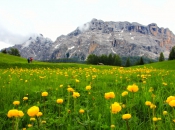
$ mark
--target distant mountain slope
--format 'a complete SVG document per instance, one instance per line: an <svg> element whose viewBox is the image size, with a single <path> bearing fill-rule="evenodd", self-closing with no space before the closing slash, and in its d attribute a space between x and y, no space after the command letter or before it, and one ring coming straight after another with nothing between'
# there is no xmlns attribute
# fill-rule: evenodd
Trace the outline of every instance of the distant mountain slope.
<svg viewBox="0 0 175 130"><path fill-rule="evenodd" d="M103 20L92 19L90 22L86 23L64 37L64 35L58 37L56 41L54 42L46 38L41 35L35 38L31 38L23 44L14 46L14 47L18 48L24 58L25 57L32 55L35 59L40 60L44 60L66 58L77 58L80 60L85 60L89 54L93 54L100 55L105 54L107 55L111 53L117 54L121 56L142 56L154 59L159 57L160 52L163 52L165 57L167 58L169 54L170 49L175 45L175 36L167 27L166 29L158 27L155 23L150 24L146 26L142 25L138 23L122 22L115 22L111 21L107 22L101 21Z"/></svg>

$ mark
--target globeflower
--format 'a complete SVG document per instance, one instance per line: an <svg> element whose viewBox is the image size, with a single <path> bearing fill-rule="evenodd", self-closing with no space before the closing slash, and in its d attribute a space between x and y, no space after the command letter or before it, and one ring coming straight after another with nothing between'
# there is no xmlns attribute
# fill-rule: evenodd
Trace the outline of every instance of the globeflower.
<svg viewBox="0 0 175 130"><path fill-rule="evenodd" d="M80 96L81 95L77 92L73 92L73 97L76 98Z"/></svg>
<svg viewBox="0 0 175 130"><path fill-rule="evenodd" d="M131 118L131 114L125 114L121 116L123 117L122 118L123 120L127 120Z"/></svg>
<svg viewBox="0 0 175 130"><path fill-rule="evenodd" d="M173 100L169 102L169 104L171 107L175 107L175 100Z"/></svg>
<svg viewBox="0 0 175 130"><path fill-rule="evenodd" d="M87 87L86 85L86 90L90 90L91 88L91 86L89 84Z"/></svg>
<svg viewBox="0 0 175 130"><path fill-rule="evenodd" d="M67 88L68 92L74 92L74 89L70 87Z"/></svg>
<svg viewBox="0 0 175 130"><path fill-rule="evenodd" d="M79 112L80 114L84 114L82 113L86 112L82 109L80 109Z"/></svg>
<svg viewBox="0 0 175 130"><path fill-rule="evenodd" d="M163 115L167 115L169 113L167 111L163 111Z"/></svg>
<svg viewBox="0 0 175 130"><path fill-rule="evenodd" d="M128 85L127 90L131 92L137 92L139 89L137 85L135 84L131 85Z"/></svg>
<svg viewBox="0 0 175 130"><path fill-rule="evenodd" d="M173 100L175 100L175 96L169 96L166 101L168 103Z"/></svg>
<svg viewBox="0 0 175 130"><path fill-rule="evenodd" d="M32 106L34 107L29 108L27 112L27 114L31 117L37 116L37 115L39 111L39 107L35 106Z"/></svg>
<svg viewBox="0 0 175 130"><path fill-rule="evenodd" d="M150 106L152 103L150 101L146 101L145 104L146 106Z"/></svg>
<svg viewBox="0 0 175 130"><path fill-rule="evenodd" d="M62 104L63 103L63 99L57 99L57 102L58 104Z"/></svg>
<svg viewBox="0 0 175 130"><path fill-rule="evenodd" d="M14 101L13 104L15 105L19 105L20 103L20 101Z"/></svg>
<svg viewBox="0 0 175 130"><path fill-rule="evenodd" d="M24 115L23 111L18 111L18 115L19 117L23 117Z"/></svg>
<svg viewBox="0 0 175 130"><path fill-rule="evenodd" d="M37 117L39 117L43 115L43 113L42 112L38 112L37 115Z"/></svg>
<svg viewBox="0 0 175 130"><path fill-rule="evenodd" d="M128 91L124 91L122 94L123 97L127 95L128 95Z"/></svg>
<svg viewBox="0 0 175 130"><path fill-rule="evenodd" d="M48 92L42 92L42 96L44 97L48 96Z"/></svg>
<svg viewBox="0 0 175 130"><path fill-rule="evenodd" d="M116 97L115 96L114 92L107 92L109 93L105 93L105 98L108 99Z"/></svg>
<svg viewBox="0 0 175 130"><path fill-rule="evenodd" d="M157 117L153 117L152 119L154 122L158 121L158 118Z"/></svg>
<svg viewBox="0 0 175 130"><path fill-rule="evenodd" d="M28 97L23 97L23 100L28 100Z"/></svg>
<svg viewBox="0 0 175 130"><path fill-rule="evenodd" d="M122 108L119 103L115 102L113 102L115 103L111 105L111 111L114 115L115 114L121 111Z"/></svg>
<svg viewBox="0 0 175 130"><path fill-rule="evenodd" d="M14 117L18 117L19 115L19 111L16 109L11 109L13 110L9 110L7 115L9 118Z"/></svg>

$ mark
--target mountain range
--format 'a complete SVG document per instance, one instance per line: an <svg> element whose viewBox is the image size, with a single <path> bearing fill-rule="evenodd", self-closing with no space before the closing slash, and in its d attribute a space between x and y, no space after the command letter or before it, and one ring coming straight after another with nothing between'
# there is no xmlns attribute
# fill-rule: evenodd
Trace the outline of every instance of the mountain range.
<svg viewBox="0 0 175 130"><path fill-rule="evenodd" d="M86 60L89 54L102 55L102 54L109 55L110 53L114 54L118 54L120 56L141 56L153 59L157 59L162 51L166 59L168 57L171 49L175 44L175 35L168 28L158 27L156 23L152 23L146 26L135 22L131 23L126 21L124 22L118 22L110 21L106 22L95 18L90 21L79 27L78 27L73 31L66 35L62 35L57 38L54 42L48 38L46 38L41 34L35 37L31 37L24 43L13 46L13 47L18 49L22 57L32 57L36 60L54 60L64 58L77 58L82 61Z"/></svg>

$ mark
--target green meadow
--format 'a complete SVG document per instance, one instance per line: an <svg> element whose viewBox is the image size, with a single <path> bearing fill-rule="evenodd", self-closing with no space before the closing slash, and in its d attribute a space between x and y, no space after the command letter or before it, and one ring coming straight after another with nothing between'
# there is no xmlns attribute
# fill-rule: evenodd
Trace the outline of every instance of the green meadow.
<svg viewBox="0 0 175 130"><path fill-rule="evenodd" d="M0 53L0 104L0 129L5 130L88 130L157 130L173 130L175 126L175 60L148 64L141 66L127 67L129 68L122 67L99 65L92 65L69 63L52 63L33 61L33 63L28 64L26 59Z"/></svg>

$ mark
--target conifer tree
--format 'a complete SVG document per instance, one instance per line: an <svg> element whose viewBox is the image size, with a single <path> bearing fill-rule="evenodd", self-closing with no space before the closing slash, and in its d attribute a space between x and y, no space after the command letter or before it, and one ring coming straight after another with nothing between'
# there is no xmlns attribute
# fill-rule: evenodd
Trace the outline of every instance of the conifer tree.
<svg viewBox="0 0 175 130"><path fill-rule="evenodd" d="M130 60L131 59L127 58L126 65L124 66L129 67L130 65Z"/></svg>
<svg viewBox="0 0 175 130"><path fill-rule="evenodd" d="M166 60L165 59L163 53L162 52L160 53L159 62Z"/></svg>
<svg viewBox="0 0 175 130"><path fill-rule="evenodd" d="M167 60L174 60L175 58L175 45L171 50L169 55L169 59Z"/></svg>

